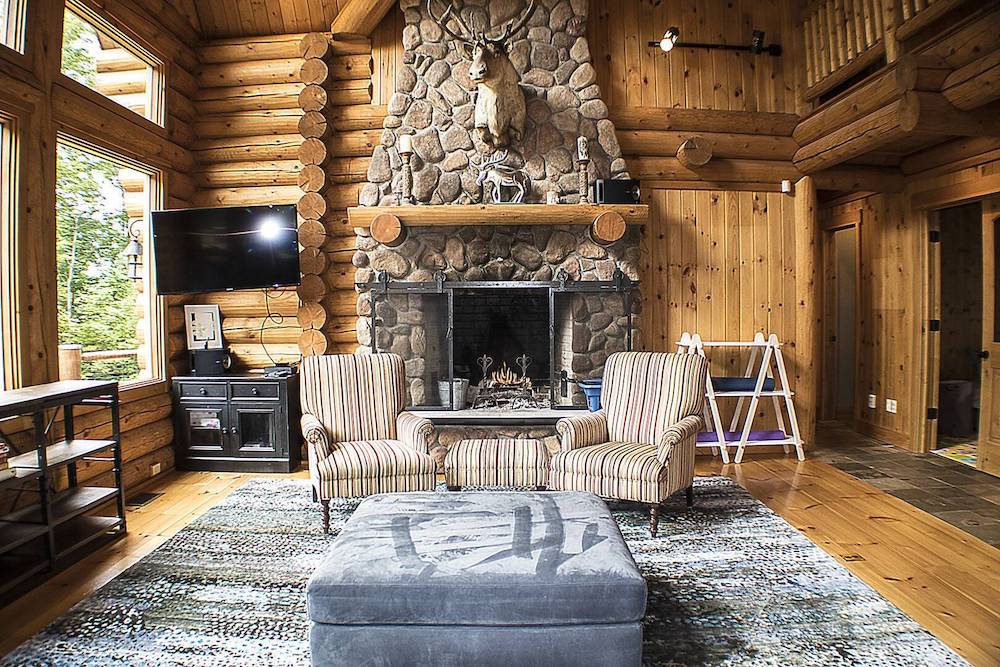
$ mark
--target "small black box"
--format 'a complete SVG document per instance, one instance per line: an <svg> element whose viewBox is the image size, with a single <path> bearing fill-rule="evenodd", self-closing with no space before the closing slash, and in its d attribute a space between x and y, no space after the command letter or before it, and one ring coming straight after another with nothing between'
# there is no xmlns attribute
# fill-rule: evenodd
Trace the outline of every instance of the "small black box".
<svg viewBox="0 0 1000 667"><path fill-rule="evenodd" d="M190 351L192 375L206 377L217 376L226 374L231 365L231 359L228 348L221 349L199 349Z"/></svg>
<svg viewBox="0 0 1000 667"><path fill-rule="evenodd" d="M600 204L640 204L640 181L633 179L597 179L594 184L594 202Z"/></svg>

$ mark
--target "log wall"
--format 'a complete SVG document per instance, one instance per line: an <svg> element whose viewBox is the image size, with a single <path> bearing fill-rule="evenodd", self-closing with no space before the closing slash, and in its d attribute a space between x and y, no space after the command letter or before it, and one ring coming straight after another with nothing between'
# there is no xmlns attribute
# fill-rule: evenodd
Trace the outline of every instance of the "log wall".
<svg viewBox="0 0 1000 667"><path fill-rule="evenodd" d="M197 120L193 125L193 153L196 159L194 205L204 207L270 204L295 204L299 198L298 178L301 167L296 156L302 140L297 127L302 114L298 98L304 87L298 77L303 61L299 54L300 34L250 38L235 38L206 42L197 49L202 66L196 75L198 86L193 103ZM191 302L220 305L225 339L239 365L252 368L273 365L260 344L262 329L268 352L277 361L296 361L299 332L296 321L297 301L294 290L269 290L266 301L261 291L197 295ZM176 350L174 364L185 365L186 350ZM182 307L171 319L183 328Z"/></svg>

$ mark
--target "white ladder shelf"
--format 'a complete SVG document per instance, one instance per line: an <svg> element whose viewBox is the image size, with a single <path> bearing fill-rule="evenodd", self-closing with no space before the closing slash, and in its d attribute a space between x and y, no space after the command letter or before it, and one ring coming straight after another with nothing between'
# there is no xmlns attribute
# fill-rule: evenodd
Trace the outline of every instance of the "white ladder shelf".
<svg viewBox="0 0 1000 667"><path fill-rule="evenodd" d="M780 445L787 454L790 446L794 446L798 460L805 460L801 438L779 340L774 333L765 338L759 331L752 341L703 341L699 335L684 332L678 344L678 353L697 354L708 359L705 349L720 348L750 348L750 354L742 380L754 380L752 390L749 382L739 383L747 386L739 389L719 389L714 386L720 378L713 379L710 370L706 377L705 422L711 429L699 435L698 446L719 450L724 463L729 463L729 447L734 445L737 449L733 462L741 463L747 447L773 445ZM772 398L778 427L777 431L753 431L752 427L760 399ZM738 399L728 431L723 428L718 399L732 397ZM786 428L783 411L787 416L791 434ZM743 411L745 398L749 399L745 417ZM741 417L743 421L742 427L737 431ZM776 369L778 383L774 382Z"/></svg>

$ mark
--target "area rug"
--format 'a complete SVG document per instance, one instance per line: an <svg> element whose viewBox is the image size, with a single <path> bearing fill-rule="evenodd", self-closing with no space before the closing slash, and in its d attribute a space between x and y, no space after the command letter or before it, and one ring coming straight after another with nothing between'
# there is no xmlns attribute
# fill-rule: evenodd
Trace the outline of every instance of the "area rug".
<svg viewBox="0 0 1000 667"><path fill-rule="evenodd" d="M953 444L937 449L931 451L931 453L966 465L975 468L977 463L977 443L962 442L964 443Z"/></svg>
<svg viewBox="0 0 1000 667"><path fill-rule="evenodd" d="M644 623L644 663L651 665L962 665L964 661L732 481L724 478L697 479L695 509L685 510L682 498L667 503L661 514L660 536L651 540L644 507L613 504L612 510L649 586L648 610ZM30 666L113 665L228 667L309 665L304 591L307 578L357 504L354 500L333 503L331 537L321 535L319 509L311 501L307 481L253 480L6 657L4 665Z"/></svg>

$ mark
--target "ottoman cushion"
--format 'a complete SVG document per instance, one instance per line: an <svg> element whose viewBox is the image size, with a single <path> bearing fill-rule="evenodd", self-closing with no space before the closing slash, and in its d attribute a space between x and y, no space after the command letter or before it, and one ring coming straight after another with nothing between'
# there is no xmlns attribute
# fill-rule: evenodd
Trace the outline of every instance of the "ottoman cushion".
<svg viewBox="0 0 1000 667"><path fill-rule="evenodd" d="M445 478L448 485L469 486L547 486L550 457L543 443L536 439L499 438L495 439L469 439L461 441L449 449L445 462Z"/></svg>
<svg viewBox="0 0 1000 667"><path fill-rule="evenodd" d="M407 624L510 626L637 622L645 612L646 586L606 505L595 495L580 492L546 493L467 492L446 494L416 493L375 495L360 504L308 584L308 615L314 623L401 625Z"/></svg>

